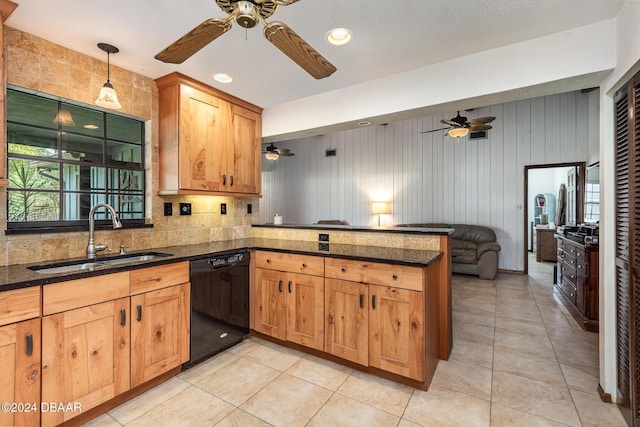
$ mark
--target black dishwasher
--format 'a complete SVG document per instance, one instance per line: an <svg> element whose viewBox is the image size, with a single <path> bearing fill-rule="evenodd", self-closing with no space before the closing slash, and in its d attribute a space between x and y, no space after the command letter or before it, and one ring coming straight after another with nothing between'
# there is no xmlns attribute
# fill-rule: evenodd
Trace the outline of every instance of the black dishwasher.
<svg viewBox="0 0 640 427"><path fill-rule="evenodd" d="M242 341L249 331L249 265L250 255L248 251L244 251L190 261L191 301L190 360L183 367L188 367L228 348Z"/></svg>

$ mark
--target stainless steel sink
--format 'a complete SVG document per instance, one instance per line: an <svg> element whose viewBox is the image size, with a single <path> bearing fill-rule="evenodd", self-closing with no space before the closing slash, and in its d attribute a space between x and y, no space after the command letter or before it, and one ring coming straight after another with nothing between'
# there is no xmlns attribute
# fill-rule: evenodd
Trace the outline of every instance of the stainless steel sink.
<svg viewBox="0 0 640 427"><path fill-rule="evenodd" d="M147 261L159 258L172 256L172 254L157 252L140 252L128 254L103 257L92 261L85 260L79 260L27 267L31 270L43 274L55 274L86 271L92 271L105 268L111 266L136 263L136 262Z"/></svg>

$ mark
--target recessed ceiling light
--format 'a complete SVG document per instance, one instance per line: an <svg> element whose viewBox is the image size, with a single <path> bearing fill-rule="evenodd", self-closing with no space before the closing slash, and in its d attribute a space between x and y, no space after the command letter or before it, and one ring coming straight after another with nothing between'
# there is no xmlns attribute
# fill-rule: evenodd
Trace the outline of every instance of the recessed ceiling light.
<svg viewBox="0 0 640 427"><path fill-rule="evenodd" d="M359 122L358 121L357 126L363 127L368 126L370 126L372 124L371 122L367 120L364 120Z"/></svg>
<svg viewBox="0 0 640 427"><path fill-rule="evenodd" d="M227 74L223 73L217 73L213 75L213 78L217 81L221 83L231 83L233 80L233 78Z"/></svg>
<svg viewBox="0 0 640 427"><path fill-rule="evenodd" d="M91 124L87 124L83 126L84 128L94 130L94 129L98 129L98 126L96 125Z"/></svg>
<svg viewBox="0 0 640 427"><path fill-rule="evenodd" d="M343 45L347 43L351 40L352 35L351 31L345 28L336 28L331 30L327 34L327 39L331 44L336 45Z"/></svg>

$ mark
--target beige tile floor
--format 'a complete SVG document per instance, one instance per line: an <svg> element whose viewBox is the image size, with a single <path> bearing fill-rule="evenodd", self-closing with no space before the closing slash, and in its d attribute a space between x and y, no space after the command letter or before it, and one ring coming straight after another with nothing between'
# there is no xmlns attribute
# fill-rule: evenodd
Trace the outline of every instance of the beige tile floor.
<svg viewBox="0 0 640 427"><path fill-rule="evenodd" d="M115 426L363 426L625 426L616 405L601 403L598 394L598 336L581 330L568 313L552 295L552 263L536 263L530 256L530 276L501 274L492 282L464 276L453 276L453 310L454 344L450 361L440 361L429 391L425 392L385 380L264 341L253 338L183 373L154 389L94 420L86 425Z"/></svg>

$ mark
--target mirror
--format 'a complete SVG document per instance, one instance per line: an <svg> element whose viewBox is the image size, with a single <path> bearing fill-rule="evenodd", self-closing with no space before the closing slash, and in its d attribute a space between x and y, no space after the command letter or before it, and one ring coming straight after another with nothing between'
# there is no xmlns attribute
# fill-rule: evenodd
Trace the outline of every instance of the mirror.
<svg viewBox="0 0 640 427"><path fill-rule="evenodd" d="M584 223L594 224L599 222L599 196L600 192L599 175L599 163L596 163L589 166L586 171L584 201Z"/></svg>

